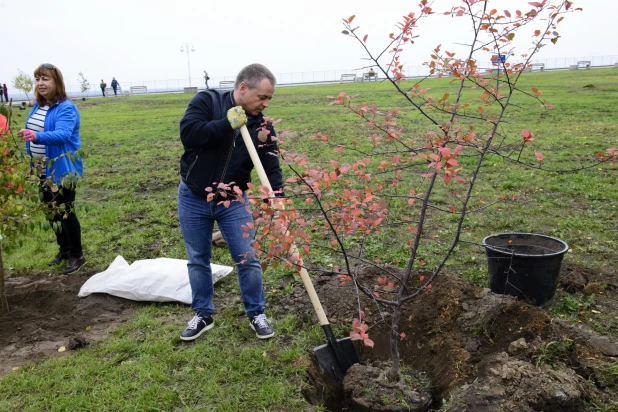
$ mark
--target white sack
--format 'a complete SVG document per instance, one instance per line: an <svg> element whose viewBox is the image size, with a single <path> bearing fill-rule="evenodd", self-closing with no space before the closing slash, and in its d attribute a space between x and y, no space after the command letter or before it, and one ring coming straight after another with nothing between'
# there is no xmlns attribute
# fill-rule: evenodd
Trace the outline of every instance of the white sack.
<svg viewBox="0 0 618 412"><path fill-rule="evenodd" d="M84 297L94 293L104 293L136 301L146 301L161 302L176 301L191 305L192 297L188 274L187 260L164 258L134 261L130 266L122 256L117 256L108 269L103 272L94 275L83 284L78 294L79 297ZM227 275L234 269L231 267L211 264L213 284Z"/></svg>

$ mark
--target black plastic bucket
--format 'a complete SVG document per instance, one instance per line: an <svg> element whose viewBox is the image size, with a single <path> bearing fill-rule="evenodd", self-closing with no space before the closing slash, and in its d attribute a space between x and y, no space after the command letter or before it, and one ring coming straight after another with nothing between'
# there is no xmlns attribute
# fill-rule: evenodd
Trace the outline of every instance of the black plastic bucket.
<svg viewBox="0 0 618 412"><path fill-rule="evenodd" d="M568 250L568 244L561 240L539 234L519 233L506 233L488 236L481 241L485 248L488 261L491 292L499 294L506 294L518 297L538 306L550 304L555 294L560 268L564 255Z"/></svg>

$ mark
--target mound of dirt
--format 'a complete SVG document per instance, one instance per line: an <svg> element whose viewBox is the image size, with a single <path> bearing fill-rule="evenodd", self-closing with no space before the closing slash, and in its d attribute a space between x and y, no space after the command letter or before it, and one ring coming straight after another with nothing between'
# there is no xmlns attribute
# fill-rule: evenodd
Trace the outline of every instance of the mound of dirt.
<svg viewBox="0 0 618 412"><path fill-rule="evenodd" d="M541 309L509 296L492 294L490 290L477 287L455 276L442 275L435 279L432 288L404 306L398 333L405 332L406 338L397 344L402 364L427 377L431 384L434 408L457 411L471 410L480 411L506 410L510 411L583 410L587 402L606 401L612 392L605 390L595 377L611 362L615 362L618 348L613 340L569 323L549 318ZM370 325L369 336L375 343L375 349L361 348L361 364L385 369L390 364L389 336L392 309L363 294L357 295L353 281L343 284L337 276L321 277L316 280L315 286L331 324L348 328L361 307L366 315L366 321ZM382 377L372 385L368 376L384 376L380 373L354 372L335 392L322 389L317 391L306 390L305 395L310 402L324 402L332 410L370 410L392 410L370 399L370 394L377 391L386 396ZM298 287L277 305L285 311L295 311L304 322L318 322L303 288ZM381 268L363 267L358 270L359 282L369 285L379 276L384 276ZM314 387L338 385L320 380L328 378L315 367L309 371ZM396 396L405 404L404 393L398 385L392 385ZM396 276L403 276L403 270L389 267L388 271ZM566 265L565 274L571 276L577 269ZM414 410L428 410L429 406L417 403ZM354 392L349 389L361 387L367 390Z"/></svg>
<svg viewBox="0 0 618 412"><path fill-rule="evenodd" d="M10 372L29 362L51 357L65 356L70 351L87 345L91 342L100 339L117 326L135 309L138 304L127 300L104 294L94 294L81 299L77 295L81 286L93 273L84 272L78 274L60 275L37 274L24 277L15 277L6 279L6 292L10 309L10 313L0 315L0 376Z"/></svg>

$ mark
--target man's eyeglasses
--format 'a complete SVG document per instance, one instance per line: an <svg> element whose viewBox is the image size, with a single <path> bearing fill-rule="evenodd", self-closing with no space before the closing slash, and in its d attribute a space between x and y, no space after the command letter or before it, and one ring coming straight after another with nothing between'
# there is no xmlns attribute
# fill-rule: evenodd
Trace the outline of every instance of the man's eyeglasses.
<svg viewBox="0 0 618 412"><path fill-rule="evenodd" d="M45 63L40 65L42 66L40 67L42 67L49 70L54 70L55 72L56 68L51 64Z"/></svg>

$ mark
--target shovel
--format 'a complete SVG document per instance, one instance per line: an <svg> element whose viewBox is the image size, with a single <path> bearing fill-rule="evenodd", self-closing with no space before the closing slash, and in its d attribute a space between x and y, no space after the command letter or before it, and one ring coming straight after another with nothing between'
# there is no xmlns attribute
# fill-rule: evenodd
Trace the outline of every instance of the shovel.
<svg viewBox="0 0 618 412"><path fill-rule="evenodd" d="M360 362L353 343L349 337L342 339L337 339L334 335L328 320L309 276L300 258L297 264L300 269L300 275L304 285L318 318L320 324L325 333L327 339L327 343L314 348L314 353L319 364L326 372L340 381L344 378L346 372L353 364ZM271 194L273 191L271 186L248 131L244 124L240 129L243 140L249 153L262 185L268 188ZM291 254L298 257L298 250L294 243L291 247Z"/></svg>

